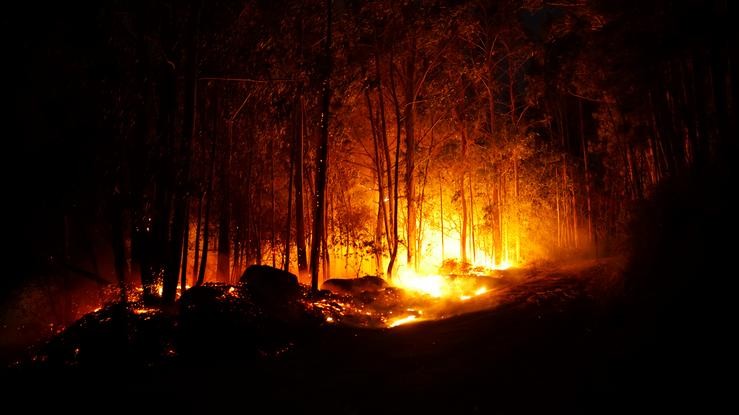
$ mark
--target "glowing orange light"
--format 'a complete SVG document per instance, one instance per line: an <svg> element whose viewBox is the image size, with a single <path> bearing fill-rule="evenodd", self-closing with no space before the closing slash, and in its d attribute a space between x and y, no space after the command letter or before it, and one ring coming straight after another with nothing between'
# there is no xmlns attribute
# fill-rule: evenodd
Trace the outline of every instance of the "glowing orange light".
<svg viewBox="0 0 739 415"><path fill-rule="evenodd" d="M401 325L409 323L414 322L418 319L418 317L414 315L410 315L401 318L390 320L388 323L388 327L393 328L391 327L396 327Z"/></svg>

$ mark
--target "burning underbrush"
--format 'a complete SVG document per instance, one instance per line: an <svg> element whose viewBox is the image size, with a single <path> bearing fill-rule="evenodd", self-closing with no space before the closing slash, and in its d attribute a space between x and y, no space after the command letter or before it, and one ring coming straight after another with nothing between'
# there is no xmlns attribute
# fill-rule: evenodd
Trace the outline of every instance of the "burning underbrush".
<svg viewBox="0 0 739 415"><path fill-rule="evenodd" d="M181 359L196 360L223 353L225 348L251 358L271 359L295 352L296 345L308 343L320 330L391 329L400 325L444 318L492 307L499 303L498 291L504 287L509 279L500 270L486 275L420 275L409 272L400 273L390 284L376 277L326 281L323 290L313 294L306 286L298 284L294 275L268 267L250 267L238 285L208 284L187 290L174 307L164 308L145 304L139 296L132 295L127 303L111 303L88 314L33 352L27 363L33 366L52 367L115 365L133 364L151 366Z"/></svg>
<svg viewBox="0 0 739 415"><path fill-rule="evenodd" d="M374 328L392 328L404 324L445 318L494 306L497 301L495 291L508 282L501 274L491 276L461 275L422 275L411 272L404 272L389 284L367 288L367 279L376 279L376 276L349 280L328 280L324 285L325 290L320 293L319 298L306 301L306 306L323 314L328 323Z"/></svg>

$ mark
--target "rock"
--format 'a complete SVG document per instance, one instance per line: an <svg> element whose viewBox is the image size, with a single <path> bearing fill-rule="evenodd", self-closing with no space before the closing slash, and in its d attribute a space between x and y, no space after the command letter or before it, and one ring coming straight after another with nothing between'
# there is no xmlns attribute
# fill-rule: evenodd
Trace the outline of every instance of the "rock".
<svg viewBox="0 0 739 415"><path fill-rule="evenodd" d="M281 299L292 299L300 293L300 287L296 275L289 272L268 266L260 265L252 265L247 268L240 279L254 299L258 301L278 301Z"/></svg>
<svg viewBox="0 0 739 415"><path fill-rule="evenodd" d="M365 292L376 292L388 287L387 283L381 278L374 276L365 276L365 277L349 279L330 279L324 282L321 288L325 290L329 290L335 293L356 295Z"/></svg>

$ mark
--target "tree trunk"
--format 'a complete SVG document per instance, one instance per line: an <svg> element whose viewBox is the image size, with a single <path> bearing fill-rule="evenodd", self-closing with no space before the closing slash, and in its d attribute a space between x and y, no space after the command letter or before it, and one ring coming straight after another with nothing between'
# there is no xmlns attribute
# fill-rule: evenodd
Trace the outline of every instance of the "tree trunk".
<svg viewBox="0 0 739 415"><path fill-rule="evenodd" d="M188 23L188 42L186 56L184 83L185 87L183 109L183 125L182 129L183 139L183 149L185 153L185 162L183 176L185 189L183 202L184 210L184 228L182 238L180 277L181 294L185 292L187 285L187 269L189 246L190 212L190 194L192 187L192 180L190 176L192 159L192 151L196 134L195 123L197 101L198 53L199 30L202 2L198 2L193 5L192 15Z"/></svg>
<svg viewBox="0 0 739 415"><path fill-rule="evenodd" d="M207 264L209 241L209 222L211 207L213 200L212 196L213 190L213 184L215 173L215 137L212 137L211 150L211 165L209 170L208 183L206 194L205 209L203 228L202 256L199 264L199 268L195 285L198 286L202 285L204 281Z"/></svg>
<svg viewBox="0 0 739 415"><path fill-rule="evenodd" d="M375 168L378 187L378 221L375 232L374 249L376 258L377 272L379 277L382 273L381 259L382 251L382 226L384 221L385 232L388 242L389 247L391 243L389 233L389 228L385 206L385 201L391 198L385 198L383 181L382 177L384 172L382 160L382 154L379 147L378 138L379 133L377 129L370 98L369 91L365 89L365 99L368 110L370 124L373 140Z"/></svg>
<svg viewBox="0 0 739 415"><path fill-rule="evenodd" d="M416 144L414 131L415 123L415 76L416 40L413 36L411 45L410 56L406 62L405 83L405 105L404 109L405 129L406 138L405 142L406 154L406 170L405 174L407 207L407 239L406 243L407 251L407 265L414 266L415 247L417 235L416 223L415 192L416 181L415 174L415 158Z"/></svg>
<svg viewBox="0 0 739 415"><path fill-rule="evenodd" d="M470 209L470 232L472 248L473 262L476 262L476 248L475 239L474 216L474 199L473 192L472 177L470 177L469 182Z"/></svg>
<svg viewBox="0 0 739 415"><path fill-rule="evenodd" d="M224 160L220 164L219 175L220 193L220 211L218 229L218 249L216 278L222 282L229 282L230 270L230 259L231 243L230 230L231 226L230 221L230 182L229 178L230 172L231 148L233 137L233 120L228 120L228 130L226 143L223 149Z"/></svg>
<svg viewBox="0 0 739 415"><path fill-rule="evenodd" d="M190 217L189 219L189 199L188 202L188 206L185 207L185 216L184 229L182 237L182 250L181 255L180 278L180 290L182 296L187 288L187 267L188 263L189 243Z"/></svg>
<svg viewBox="0 0 739 415"><path fill-rule="evenodd" d="M198 204L196 225L195 244L194 248L193 271L193 275L192 273L194 279L192 285L195 286L199 268L200 252L201 230L202 208L204 195L201 193L198 199Z"/></svg>
<svg viewBox="0 0 739 415"><path fill-rule="evenodd" d="M294 138L291 146L290 147L290 155L288 187L287 208L287 215L285 231L284 258L283 269L289 272L290 256L291 227L292 213L292 198L293 182L295 167L295 161L296 157L295 150L296 147L295 142L295 138L298 134L299 123L297 121L297 114L294 118L293 129ZM299 110L299 101L296 99L296 115Z"/></svg>
<svg viewBox="0 0 739 415"><path fill-rule="evenodd" d="M439 187L440 191L439 195L440 199L440 215L441 237L441 255L442 263L445 259L444 232L444 221L443 198L443 190L441 181L440 177Z"/></svg>
<svg viewBox="0 0 739 415"><path fill-rule="evenodd" d="M514 179L514 189L515 219L516 223L515 228L516 235L515 236L515 244L516 262L519 263L520 261L520 247L521 221L519 193L518 182L518 163L517 156L514 151L513 163Z"/></svg>
<svg viewBox="0 0 739 415"><path fill-rule="evenodd" d="M584 116L582 100L577 103L579 104L580 118L580 131L581 145L583 153L583 159L584 175L586 195L586 201L588 221L588 236L590 244L594 242L593 215L591 197L590 173L588 159L588 144L585 137ZM597 255L597 246L596 248L596 257Z"/></svg>
<svg viewBox="0 0 739 415"><path fill-rule="evenodd" d="M401 115L400 106L397 94L397 90L393 74L392 68L390 72L391 89L391 93L393 100L396 124L396 141L394 165L393 194L393 205L392 226L393 230L392 247L390 251L390 256L387 271L388 279L392 279L394 266L397 257L398 247L398 204L399 196L398 192L399 186L399 165L401 134ZM391 164L388 159L388 166Z"/></svg>
<svg viewBox="0 0 739 415"><path fill-rule="evenodd" d="M384 152L385 163L386 165L388 204L386 209L383 201L383 209L385 216L385 230L389 250L392 243L390 238L396 238L396 235L390 235L389 228L394 226L388 222L388 212L394 212L397 199L393 200L390 196L393 192L394 187L397 186L397 178L393 183L392 174L392 163L390 155L390 149L387 134L387 128L386 115L383 92L383 88L379 52L379 45L376 37L375 40L375 67L377 78L377 96L379 111L379 117L380 123L379 128L380 132L379 136L382 140L382 148ZM394 223L397 219L397 215L395 218L390 218Z"/></svg>
<svg viewBox="0 0 739 415"><path fill-rule="evenodd" d="M461 171L459 185L459 190L462 212L462 223L460 231L460 259L462 263L468 262L467 249L468 216L465 185L468 139L466 127L462 116L459 111L455 110L455 116L456 117L461 140Z"/></svg>
<svg viewBox="0 0 739 415"><path fill-rule="evenodd" d="M116 194L114 197L113 207L111 210L111 226L112 236L111 234L114 263L114 267L119 290L119 298L122 304L127 303L126 276L126 258L124 233L123 206L120 195Z"/></svg>
<svg viewBox="0 0 739 415"><path fill-rule="evenodd" d="M275 176L274 157L275 159L273 140L270 143L270 158L271 162L270 165L271 187L271 240L272 262L272 267L275 268L276 266L276 239L275 216L276 203L275 196Z"/></svg>
<svg viewBox="0 0 739 415"><path fill-rule="evenodd" d="M327 177L329 146L329 124L331 91L330 80L331 76L332 10L332 0L327 0L326 4L327 10L327 23L325 47L325 53L323 65L322 99L321 120L321 134L319 146L317 150L316 173L315 211L314 215L310 262L311 289L314 293L318 291L318 277L321 248L321 241L324 233L325 207L325 193Z"/></svg>
<svg viewBox="0 0 739 415"><path fill-rule="evenodd" d="M307 256L305 240L305 227L304 222L305 218L303 193L304 155L303 145L305 128L304 123L304 104L302 96L300 97L299 124L298 134L296 136L296 149L295 188L296 229L296 238L297 254L299 274L302 277L306 276L308 271Z"/></svg>

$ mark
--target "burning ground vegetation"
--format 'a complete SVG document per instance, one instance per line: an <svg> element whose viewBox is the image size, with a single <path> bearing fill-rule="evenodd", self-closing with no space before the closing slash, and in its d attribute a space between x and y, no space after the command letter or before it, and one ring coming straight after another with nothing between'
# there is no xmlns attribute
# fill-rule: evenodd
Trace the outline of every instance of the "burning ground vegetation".
<svg viewBox="0 0 739 415"><path fill-rule="evenodd" d="M325 281L320 292L313 293L292 274L266 266L251 266L237 285L209 283L187 290L170 309L143 303L140 290L132 290L126 303L118 301L97 308L44 343L33 348L28 357L13 363L19 367L97 367L101 365L133 364L148 367L194 359L212 358L213 353L223 353L230 349L246 357L258 359L274 359L298 351L301 344L308 342L319 332L364 331L391 331L410 325L432 322L512 303L526 297L526 301L539 301L534 298L552 296L551 292L535 288L542 280L553 281L551 274L545 277L532 269L483 270L479 268L464 274L438 274L424 275L407 272L402 273L389 283L381 278L370 276L351 279L333 279ZM556 295L564 298L575 295L566 293L559 281Z"/></svg>

